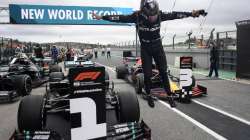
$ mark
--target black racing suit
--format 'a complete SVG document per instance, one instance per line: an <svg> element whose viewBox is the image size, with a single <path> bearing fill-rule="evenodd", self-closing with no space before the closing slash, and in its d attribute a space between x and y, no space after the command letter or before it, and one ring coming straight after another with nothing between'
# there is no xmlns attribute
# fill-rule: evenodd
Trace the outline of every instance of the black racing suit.
<svg viewBox="0 0 250 140"><path fill-rule="evenodd" d="M170 88L167 72L167 63L165 53L163 49L160 33L160 25L162 21L177 19L188 17L193 15L192 14L191 12L177 12L167 13L160 11L159 14L157 21L153 23L151 23L143 13L139 11L137 11L129 15L117 15L103 16L103 19L106 20L114 22L131 23L135 23L138 33L141 45L141 54L142 64L144 75L144 79L145 89L147 94L150 94L151 85L152 69L152 58L153 58L157 67L159 71L164 88L169 95L171 93Z"/></svg>

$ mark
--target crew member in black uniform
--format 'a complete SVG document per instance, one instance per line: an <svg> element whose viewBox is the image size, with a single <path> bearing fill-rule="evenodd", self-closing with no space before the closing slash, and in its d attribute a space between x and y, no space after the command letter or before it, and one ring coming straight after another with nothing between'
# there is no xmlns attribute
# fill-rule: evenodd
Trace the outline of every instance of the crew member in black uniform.
<svg viewBox="0 0 250 140"><path fill-rule="evenodd" d="M173 12L169 13L160 11L158 3L156 0L141 0L140 10L136 11L129 15L110 15L102 16L92 13L93 18L99 20L101 19L113 22L131 23L135 23L138 33L141 45L141 53L142 65L144 74L145 90L148 96L147 97L148 103L150 107L154 107L154 101L150 93L151 87L152 65L152 58L153 58L159 71L164 88L166 92L169 96L169 102L172 107L176 106L174 102L170 88L167 72L167 63L165 53L163 49L162 42L160 34L160 26L162 21L178 19L189 17L198 17L201 15L206 15L205 10L194 10L191 12Z"/></svg>
<svg viewBox="0 0 250 140"><path fill-rule="evenodd" d="M42 47L38 44L36 47L35 49L34 47L34 52L36 57L39 58L43 59L44 58L43 53Z"/></svg>
<svg viewBox="0 0 250 140"><path fill-rule="evenodd" d="M211 77L213 73L214 70L215 72L215 77L218 78L219 74L218 76L218 71L217 64L218 66L219 55L218 50L214 42L212 40L212 43L211 41L209 45L210 49L210 68L209 75L206 77Z"/></svg>

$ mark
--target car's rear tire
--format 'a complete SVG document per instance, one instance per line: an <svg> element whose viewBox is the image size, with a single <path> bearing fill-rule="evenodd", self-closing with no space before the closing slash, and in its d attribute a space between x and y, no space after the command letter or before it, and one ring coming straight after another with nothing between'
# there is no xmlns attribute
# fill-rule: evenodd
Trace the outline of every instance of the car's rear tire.
<svg viewBox="0 0 250 140"><path fill-rule="evenodd" d="M45 123L44 118L45 118L44 113L44 100L43 96L39 95L29 95L31 96L27 96L22 99L19 105L18 112L18 128L21 133L23 130L28 131L37 130L41 130L43 127Z"/></svg>
<svg viewBox="0 0 250 140"><path fill-rule="evenodd" d="M16 75L12 77L12 80L16 89L18 95L20 96L24 96L29 95L32 90L32 81L29 75Z"/></svg>
<svg viewBox="0 0 250 140"><path fill-rule="evenodd" d="M183 101L185 103L191 103L191 96L193 95L187 94L189 95L185 95L185 97ZM197 86L196 85L196 80L194 76L190 77L192 78L192 83L189 90L192 91L193 87Z"/></svg>
<svg viewBox="0 0 250 140"><path fill-rule="evenodd" d="M117 79L125 79L125 77L128 73L128 70L126 66L117 66L116 69L116 75Z"/></svg>
<svg viewBox="0 0 250 140"><path fill-rule="evenodd" d="M50 73L55 72L62 72L62 68L58 65L50 65L49 70Z"/></svg>
<svg viewBox="0 0 250 140"><path fill-rule="evenodd" d="M136 94L135 94L131 92L118 92L118 100L117 113L117 117L120 123L129 122L138 122L140 118L140 109L138 100Z"/></svg>
<svg viewBox="0 0 250 140"><path fill-rule="evenodd" d="M49 81L52 82L60 81L64 79L64 73L60 72L53 72L51 73L50 73L49 77Z"/></svg>
<svg viewBox="0 0 250 140"><path fill-rule="evenodd" d="M136 93L138 94L142 94L142 90L144 86L143 87L144 83L144 75L141 73L136 75L135 89Z"/></svg>

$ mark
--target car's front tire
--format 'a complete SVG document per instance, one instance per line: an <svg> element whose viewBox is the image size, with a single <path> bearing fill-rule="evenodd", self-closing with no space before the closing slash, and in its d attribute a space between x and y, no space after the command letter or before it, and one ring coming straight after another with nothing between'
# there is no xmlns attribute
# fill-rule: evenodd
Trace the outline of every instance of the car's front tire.
<svg viewBox="0 0 250 140"><path fill-rule="evenodd" d="M23 130L28 131L41 130L43 127L45 123L44 118L45 118L44 111L44 100L43 96L39 95L29 95L31 96L27 96L22 99L19 105L18 112L18 128L20 132L25 131Z"/></svg>
<svg viewBox="0 0 250 140"><path fill-rule="evenodd" d="M136 94L135 94L131 92L118 92L118 100L117 113L117 117L120 123L128 122L138 122L140 118L140 109L138 100Z"/></svg>

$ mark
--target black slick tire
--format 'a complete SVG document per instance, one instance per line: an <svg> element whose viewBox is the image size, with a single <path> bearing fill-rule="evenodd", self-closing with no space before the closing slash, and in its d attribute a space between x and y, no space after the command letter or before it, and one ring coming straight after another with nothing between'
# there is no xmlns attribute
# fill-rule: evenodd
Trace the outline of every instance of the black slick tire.
<svg viewBox="0 0 250 140"><path fill-rule="evenodd" d="M19 105L18 112L18 121L17 119L18 124L18 128L20 132L26 131L30 131L41 130L43 127L45 122L43 118L45 117L44 114L44 100L43 96L39 95L29 95L31 96L27 96L22 99Z"/></svg>
<svg viewBox="0 0 250 140"><path fill-rule="evenodd" d="M140 118L140 109L138 100L136 94L135 94L131 92L118 92L118 109L116 110L117 112L117 117L120 123L129 122L138 122Z"/></svg>
<svg viewBox="0 0 250 140"><path fill-rule="evenodd" d="M16 89L17 94L20 96L24 96L29 95L32 90L32 81L29 75L16 75L12 77L13 83Z"/></svg>

